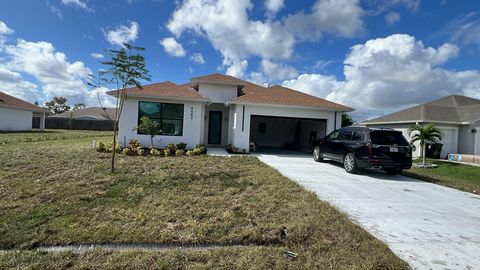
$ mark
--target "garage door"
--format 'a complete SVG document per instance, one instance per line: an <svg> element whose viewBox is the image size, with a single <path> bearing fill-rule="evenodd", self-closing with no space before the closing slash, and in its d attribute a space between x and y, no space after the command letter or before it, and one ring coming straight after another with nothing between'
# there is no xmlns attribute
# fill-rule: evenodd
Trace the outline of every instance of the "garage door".
<svg viewBox="0 0 480 270"><path fill-rule="evenodd" d="M309 151L312 143L326 135L326 119L320 119L297 118L285 117L279 117L252 115L250 123L250 142L254 143L260 148L283 148L295 150Z"/></svg>

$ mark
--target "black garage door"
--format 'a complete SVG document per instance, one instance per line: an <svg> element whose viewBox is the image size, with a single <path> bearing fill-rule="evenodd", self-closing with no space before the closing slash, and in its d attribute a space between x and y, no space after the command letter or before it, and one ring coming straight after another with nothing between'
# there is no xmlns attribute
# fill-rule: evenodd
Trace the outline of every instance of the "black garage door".
<svg viewBox="0 0 480 270"><path fill-rule="evenodd" d="M326 119L320 119L295 118L287 117L276 117L268 116L252 115L250 123L250 142L253 142L259 149L264 148L281 148L293 150L310 151L310 147L312 143L326 135Z"/></svg>

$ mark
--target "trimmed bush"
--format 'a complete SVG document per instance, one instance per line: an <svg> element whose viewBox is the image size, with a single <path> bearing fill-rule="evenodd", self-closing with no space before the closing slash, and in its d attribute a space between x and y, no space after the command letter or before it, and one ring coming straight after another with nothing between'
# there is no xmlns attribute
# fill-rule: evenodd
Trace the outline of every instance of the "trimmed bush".
<svg viewBox="0 0 480 270"><path fill-rule="evenodd" d="M122 153L126 155L130 155L131 149L129 148L124 148L122 151Z"/></svg>
<svg viewBox="0 0 480 270"><path fill-rule="evenodd" d="M151 149L150 152L151 155L154 156L161 156L161 152L159 150L155 149Z"/></svg>
<svg viewBox="0 0 480 270"><path fill-rule="evenodd" d="M163 154L165 157L169 157L171 154L171 153L168 149L164 149L166 150L163 150Z"/></svg>
<svg viewBox="0 0 480 270"><path fill-rule="evenodd" d="M187 152L186 150L186 155L190 157L195 155L194 151L192 150L188 150Z"/></svg>
<svg viewBox="0 0 480 270"><path fill-rule="evenodd" d="M136 151L137 155L141 156L144 155L145 152L143 148L137 148Z"/></svg>
<svg viewBox="0 0 480 270"><path fill-rule="evenodd" d="M181 142L183 143L180 143L176 145L176 149L181 150L185 150L187 145L188 144Z"/></svg>
<svg viewBox="0 0 480 270"><path fill-rule="evenodd" d="M135 149L140 148L142 147L138 140L134 139L132 139L129 141L129 145L131 149Z"/></svg>
<svg viewBox="0 0 480 270"><path fill-rule="evenodd" d="M175 153L176 149L177 149L175 145L176 144L171 144L173 143L169 144L168 144L166 148L166 149L170 151L170 153L173 153L171 154Z"/></svg>
<svg viewBox="0 0 480 270"><path fill-rule="evenodd" d="M175 151L175 156L183 156L185 153L185 151L180 149L179 149Z"/></svg>
<svg viewBox="0 0 480 270"><path fill-rule="evenodd" d="M96 150L99 152L105 152L106 150L106 146L104 142L100 141L99 140L96 146Z"/></svg>

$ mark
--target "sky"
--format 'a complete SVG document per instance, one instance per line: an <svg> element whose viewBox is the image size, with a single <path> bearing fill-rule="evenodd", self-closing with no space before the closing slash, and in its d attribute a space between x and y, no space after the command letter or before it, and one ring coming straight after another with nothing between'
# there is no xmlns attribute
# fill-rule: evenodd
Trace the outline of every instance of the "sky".
<svg viewBox="0 0 480 270"><path fill-rule="evenodd" d="M125 42L145 48L146 63L153 82L170 81L177 83L187 82L193 77L219 72L266 85L282 85L355 108L351 115L358 121L378 116L452 94L457 94L480 98L480 2L472 0L317 0L308 1L288 0L182 0L2 0L0 7L0 91L28 101L42 104L55 96L65 96L70 104L84 103L90 106L99 106L98 98L105 107L113 105L113 99L104 93L113 86L107 85L100 89L92 89L86 82L90 74L95 74L105 67L100 63L109 59L108 50L117 49Z"/></svg>

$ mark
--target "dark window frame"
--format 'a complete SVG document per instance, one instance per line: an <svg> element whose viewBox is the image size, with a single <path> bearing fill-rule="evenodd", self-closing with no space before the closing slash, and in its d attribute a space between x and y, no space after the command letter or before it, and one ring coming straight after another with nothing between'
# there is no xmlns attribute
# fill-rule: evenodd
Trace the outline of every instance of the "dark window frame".
<svg viewBox="0 0 480 270"><path fill-rule="evenodd" d="M155 101L139 101L138 104L138 113L137 126L138 124L139 126L141 117L142 117L140 108L142 103L150 103L159 104L161 109L160 110L160 117L151 117L149 116L150 119L158 121L160 124L160 129L161 131L164 124L164 122L170 121L174 122L175 121L180 121L181 126L180 133L178 134L172 134L160 133L157 135L162 136L170 136L179 137L183 136L184 123L185 111L185 104L179 103L153 102ZM181 118L179 117L174 118L170 117L164 117L163 114L164 113L163 106L166 105L172 105L181 106ZM137 134L141 135L145 135L145 134L141 132L137 129Z"/></svg>

